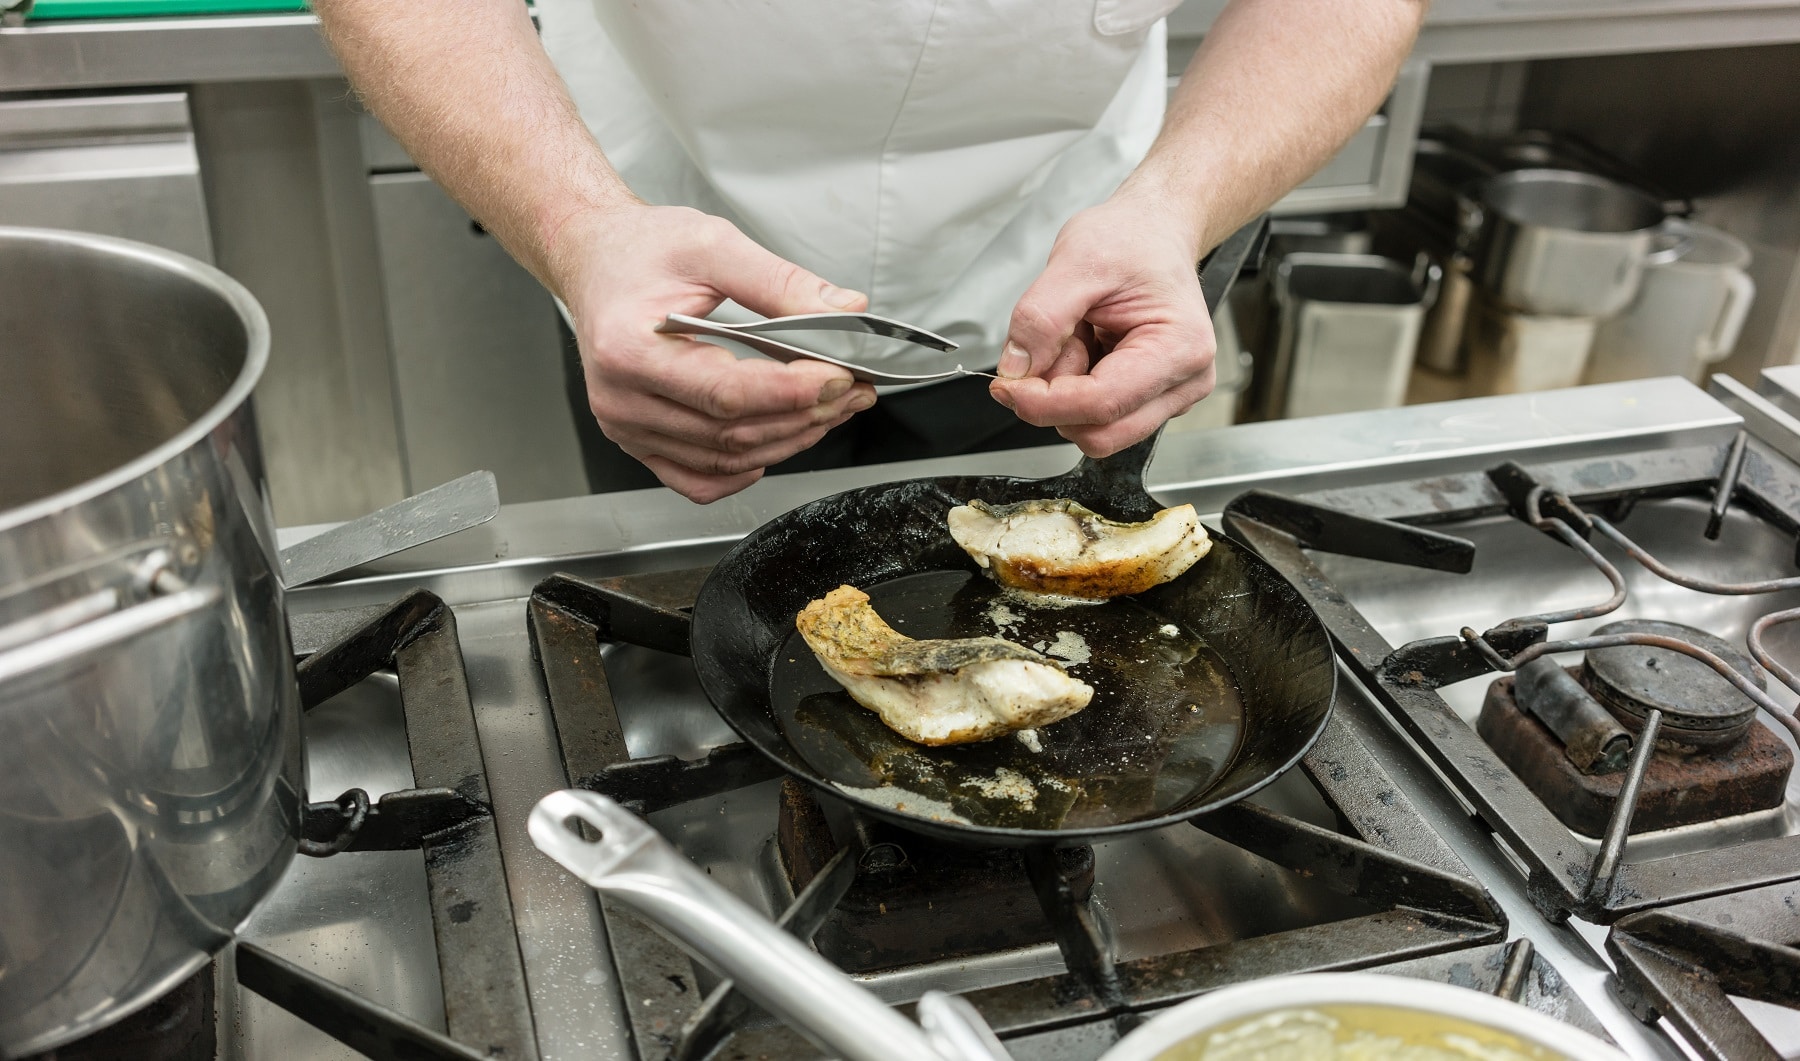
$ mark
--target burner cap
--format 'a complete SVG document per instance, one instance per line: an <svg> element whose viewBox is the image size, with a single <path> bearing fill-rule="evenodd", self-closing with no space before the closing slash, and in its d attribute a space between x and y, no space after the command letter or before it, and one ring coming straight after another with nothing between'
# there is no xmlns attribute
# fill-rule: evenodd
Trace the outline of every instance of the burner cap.
<svg viewBox="0 0 1800 1061"><path fill-rule="evenodd" d="M1677 651L1636 645L1591 650L1585 654L1585 669L1593 694L1623 720L1641 725L1651 707L1663 711L1665 729L1717 742L1732 738L1749 725L1757 709L1755 703L1704 662ZM1628 620L1601 626L1594 634L1643 633L1678 638L1705 649L1729 662L1737 670L1762 686L1762 677L1749 659L1726 642L1703 631L1677 623L1647 620Z"/></svg>

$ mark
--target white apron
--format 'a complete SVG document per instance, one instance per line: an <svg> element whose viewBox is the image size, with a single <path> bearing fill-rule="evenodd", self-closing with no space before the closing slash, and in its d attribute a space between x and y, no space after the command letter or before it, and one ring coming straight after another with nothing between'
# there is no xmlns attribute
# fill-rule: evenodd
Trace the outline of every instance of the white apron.
<svg viewBox="0 0 1800 1061"><path fill-rule="evenodd" d="M872 339L837 348L891 371L921 374L951 367L990 368L996 363L1014 304L1044 265L1055 235L1071 214L1105 199L1140 160L1160 126L1166 90L1164 17L1178 0L537 0L543 41L608 158L635 193L651 203L688 205L726 217L769 250L835 283L868 293L873 311L941 332L964 347L949 355Z"/></svg>

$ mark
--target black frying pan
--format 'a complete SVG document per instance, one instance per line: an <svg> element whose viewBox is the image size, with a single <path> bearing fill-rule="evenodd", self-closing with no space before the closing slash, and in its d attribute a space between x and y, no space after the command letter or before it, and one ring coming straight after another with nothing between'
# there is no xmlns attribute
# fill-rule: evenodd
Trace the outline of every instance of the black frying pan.
<svg viewBox="0 0 1800 1061"><path fill-rule="evenodd" d="M993 476L940 477L873 486L821 499L778 518L743 540L711 571L694 605L690 646L699 680L717 710L741 736L791 774L910 829L956 840L1003 844L1070 843L1172 823L1224 806L1266 785L1301 758L1324 729L1335 691L1335 667L1326 631L1299 593L1262 559L1214 531L1212 551L1183 576L1135 597L1062 609L1031 609L1004 595L949 536L947 511L974 498L994 503L1066 496L1114 519L1145 520L1161 507L1144 489L1143 474L1157 442L1154 437L1104 460L1084 459L1067 475L1041 480ZM930 749L899 738L827 677L795 630L794 618L806 603L845 583L865 590L884 619L914 638L1002 635L1028 645L1044 642L1090 658L1071 670L1097 690L1084 711L1039 731L1040 751L1012 738ZM1253 225L1217 250L1201 273L1211 310L1261 236Z"/></svg>

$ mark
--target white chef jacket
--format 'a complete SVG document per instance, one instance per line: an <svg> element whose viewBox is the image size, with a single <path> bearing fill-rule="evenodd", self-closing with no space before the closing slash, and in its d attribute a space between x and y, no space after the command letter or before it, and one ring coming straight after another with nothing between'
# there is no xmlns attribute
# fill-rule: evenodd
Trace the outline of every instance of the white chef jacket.
<svg viewBox="0 0 1800 1061"><path fill-rule="evenodd" d="M889 371L916 373L994 366L1016 301L1042 269L1056 233L1072 214L1107 197L1143 156L1161 123L1166 91L1165 17L1181 0L537 0L543 42L608 158L634 192L651 203L688 205L727 218L768 249L838 285L866 292L872 311L937 331L963 346L950 354L863 337L833 349Z"/></svg>

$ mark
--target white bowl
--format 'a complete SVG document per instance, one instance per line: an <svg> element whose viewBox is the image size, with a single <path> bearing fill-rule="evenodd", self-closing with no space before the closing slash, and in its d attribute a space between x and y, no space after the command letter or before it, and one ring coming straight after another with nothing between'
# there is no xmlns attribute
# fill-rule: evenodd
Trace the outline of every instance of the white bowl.
<svg viewBox="0 0 1800 1061"><path fill-rule="evenodd" d="M1575 1061L1626 1061L1621 1051L1584 1032L1511 1001L1469 989L1411 978L1368 973L1320 973L1274 978L1222 989L1188 1001L1148 1021L1105 1054L1104 1061L1151 1061L1165 1051L1224 1025L1279 1009L1346 1004L1399 1008L1454 1018L1503 1031Z"/></svg>

